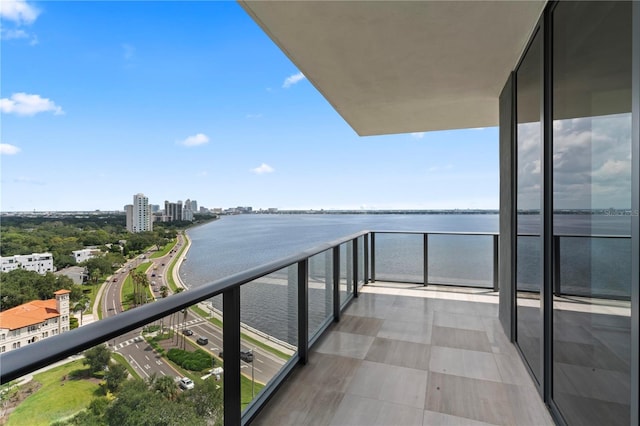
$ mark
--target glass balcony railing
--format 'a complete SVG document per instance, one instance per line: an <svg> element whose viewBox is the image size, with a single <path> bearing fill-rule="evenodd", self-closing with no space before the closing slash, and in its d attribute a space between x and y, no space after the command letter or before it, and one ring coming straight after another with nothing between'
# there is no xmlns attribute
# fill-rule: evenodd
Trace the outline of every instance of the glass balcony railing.
<svg viewBox="0 0 640 426"><path fill-rule="evenodd" d="M498 289L498 235L489 233L429 233L386 231L371 232L372 248L372 280L414 283L479 287Z"/></svg>
<svg viewBox="0 0 640 426"><path fill-rule="evenodd" d="M135 400L140 412L169 416L174 401L180 406L172 413L199 422L233 425L243 424L250 421L297 364L306 364L309 350L332 322L339 320L342 312L363 285L374 280L383 281L481 287L498 290L498 238L496 234L364 231L283 259L200 286L0 355L0 368L3 396L11 393L24 378L45 367L50 368L40 382L56 395L54 406L42 411L41 402L25 399L10 416L21 416L20 409L28 412L47 411L51 416L47 422L67 420L88 406L83 415L99 414L117 416L112 404L104 408L119 390ZM594 249L584 237L566 236L556 242L558 292L581 294L580 275L586 270L608 281L605 287L588 291L628 297L623 283L629 283L622 260L611 259L597 265L582 265L570 263L571 253ZM120 367L98 368L95 373L88 372L90 365L82 361L93 357L84 352L101 345L112 355L112 366L117 363L127 369L128 375L142 379L132 384L116 384L111 376L121 371ZM630 246L629 239L604 237L602 252L619 253ZM63 405L69 398L62 397L64 391L89 395L76 406ZM126 398L118 396L117 409L126 410ZM104 379L106 384L98 385L99 380L76 380L79 376Z"/></svg>

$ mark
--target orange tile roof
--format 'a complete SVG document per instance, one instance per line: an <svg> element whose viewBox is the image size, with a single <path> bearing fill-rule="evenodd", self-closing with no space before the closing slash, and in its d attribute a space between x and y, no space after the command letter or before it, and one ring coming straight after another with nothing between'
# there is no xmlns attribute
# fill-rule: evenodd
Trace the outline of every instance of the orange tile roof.
<svg viewBox="0 0 640 426"><path fill-rule="evenodd" d="M0 313L0 329L6 329L13 330L41 323L51 318L55 318L60 316L55 299L47 300L35 300L7 310Z"/></svg>
<svg viewBox="0 0 640 426"><path fill-rule="evenodd" d="M66 289L62 289L55 292L54 291L54 295L58 295L67 294L71 293L71 291Z"/></svg>

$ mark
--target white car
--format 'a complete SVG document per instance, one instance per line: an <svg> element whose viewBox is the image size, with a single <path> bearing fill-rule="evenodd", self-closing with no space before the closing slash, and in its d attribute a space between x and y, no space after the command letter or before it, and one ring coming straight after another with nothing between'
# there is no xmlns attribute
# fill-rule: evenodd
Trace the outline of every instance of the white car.
<svg viewBox="0 0 640 426"><path fill-rule="evenodd" d="M194 384L192 380L186 377L184 377L179 380L179 387L185 390L193 389L194 388Z"/></svg>

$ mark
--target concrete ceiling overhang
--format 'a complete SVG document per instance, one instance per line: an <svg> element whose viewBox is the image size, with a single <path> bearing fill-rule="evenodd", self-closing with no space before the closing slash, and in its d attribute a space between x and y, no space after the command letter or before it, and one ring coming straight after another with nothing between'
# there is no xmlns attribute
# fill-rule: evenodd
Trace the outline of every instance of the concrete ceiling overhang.
<svg viewBox="0 0 640 426"><path fill-rule="evenodd" d="M359 135L372 135L493 126L498 125L498 96L525 47L546 2L538 1L239 1L242 6Z"/></svg>

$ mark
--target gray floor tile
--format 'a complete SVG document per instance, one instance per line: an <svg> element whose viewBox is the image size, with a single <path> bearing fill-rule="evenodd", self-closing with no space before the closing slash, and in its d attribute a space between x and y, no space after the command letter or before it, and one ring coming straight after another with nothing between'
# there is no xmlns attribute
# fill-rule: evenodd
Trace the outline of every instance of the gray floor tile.
<svg viewBox="0 0 640 426"><path fill-rule="evenodd" d="M370 336L376 336L384 320L380 319L361 316L347 315L343 315L338 323L333 326L332 330L341 332L365 335Z"/></svg>
<svg viewBox="0 0 640 426"><path fill-rule="evenodd" d="M373 426L422 426L423 418L423 410L405 405L400 405L354 395L345 395L332 420L329 425L336 426L360 425Z"/></svg>
<svg viewBox="0 0 640 426"><path fill-rule="evenodd" d="M345 393L349 394L404 405L408 405L423 410L428 373L425 371L366 361L362 361Z"/></svg>
<svg viewBox="0 0 640 426"><path fill-rule="evenodd" d="M384 322L378 333L377 337L391 339L427 344L431 343L432 324L428 322L410 321L403 321L387 319Z"/></svg>
<svg viewBox="0 0 640 426"><path fill-rule="evenodd" d="M374 340L374 337L348 333L344 333L336 331L330 331L323 338L317 347L316 351L320 353L338 355L360 359L364 359L370 348Z"/></svg>
<svg viewBox="0 0 640 426"><path fill-rule="evenodd" d="M484 317L472 315L447 312L439 311L435 311L433 323L438 326L444 327L464 329L468 330L485 331L485 326L483 322Z"/></svg>
<svg viewBox="0 0 640 426"><path fill-rule="evenodd" d="M492 352L492 347L485 331L468 330L448 327L433 326L433 329L431 341L432 345L479 351Z"/></svg>
<svg viewBox="0 0 640 426"><path fill-rule="evenodd" d="M424 414L423 423L424 426L490 426L491 424L461 417L425 410Z"/></svg>
<svg viewBox="0 0 640 426"><path fill-rule="evenodd" d="M390 339L376 338L365 358L366 360L370 361L423 370L428 370L430 354L430 345L424 344Z"/></svg>
<svg viewBox="0 0 640 426"><path fill-rule="evenodd" d="M435 372L460 376L471 378L501 382L501 376L493 353L474 351L436 346L432 346L429 366L429 370Z"/></svg>
<svg viewBox="0 0 640 426"><path fill-rule="evenodd" d="M431 372L428 379L425 407L428 410L495 424L515 424L508 401L508 396L504 384L496 382Z"/></svg>

